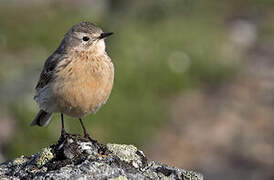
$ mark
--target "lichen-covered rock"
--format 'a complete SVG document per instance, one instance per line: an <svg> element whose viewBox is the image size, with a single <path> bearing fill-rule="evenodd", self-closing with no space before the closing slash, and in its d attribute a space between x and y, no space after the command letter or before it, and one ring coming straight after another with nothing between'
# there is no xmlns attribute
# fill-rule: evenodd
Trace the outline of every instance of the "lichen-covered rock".
<svg viewBox="0 0 274 180"><path fill-rule="evenodd" d="M49 147L45 148L40 152L36 155L36 164L38 168L42 167L44 165L52 159L54 158L54 156L52 152L51 153L51 148L47 148Z"/></svg>
<svg viewBox="0 0 274 180"><path fill-rule="evenodd" d="M147 165L147 161L142 151L138 150L135 146L131 145L110 144L107 144L107 149L113 153L114 155L118 156L119 159L130 164L134 167L136 168L140 168L145 166Z"/></svg>
<svg viewBox="0 0 274 180"><path fill-rule="evenodd" d="M64 179L90 179L103 180L107 179L111 180L152 179L163 179L167 180L171 179L194 180L202 180L203 176L198 173L168 166L158 162L149 162L142 151L131 145L127 145L111 144L103 145L96 142L91 142L76 135L67 134L59 138L57 144L45 148L40 152L28 157L22 156L12 161L10 161L0 164L0 179L33 179L37 180L48 179L55 179L59 180Z"/></svg>

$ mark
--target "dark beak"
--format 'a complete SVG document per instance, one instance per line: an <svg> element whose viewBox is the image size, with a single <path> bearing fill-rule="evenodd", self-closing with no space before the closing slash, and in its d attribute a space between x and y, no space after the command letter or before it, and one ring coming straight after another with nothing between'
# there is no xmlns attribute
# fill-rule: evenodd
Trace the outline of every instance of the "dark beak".
<svg viewBox="0 0 274 180"><path fill-rule="evenodd" d="M101 35L99 37L99 39L103 39L113 34L113 32L105 32L101 33Z"/></svg>

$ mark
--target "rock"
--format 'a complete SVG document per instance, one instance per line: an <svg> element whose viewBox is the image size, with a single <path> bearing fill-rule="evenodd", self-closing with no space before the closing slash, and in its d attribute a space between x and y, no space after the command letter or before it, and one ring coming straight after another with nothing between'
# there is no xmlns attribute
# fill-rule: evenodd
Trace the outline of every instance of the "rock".
<svg viewBox="0 0 274 180"><path fill-rule="evenodd" d="M202 175L198 173L168 166L161 163L153 161L149 162L142 151L138 150L135 146L131 145L110 144L104 145L100 144L96 141L92 142L80 137L76 135L67 134L60 137L59 141L55 144L45 148L41 151L29 157L22 156L13 160L0 164L0 179L33 179L37 180L48 179L55 179L59 180L64 179L76 179L80 180L89 179L105 179L113 180L150 179L165 179L200 180L204 179Z"/></svg>

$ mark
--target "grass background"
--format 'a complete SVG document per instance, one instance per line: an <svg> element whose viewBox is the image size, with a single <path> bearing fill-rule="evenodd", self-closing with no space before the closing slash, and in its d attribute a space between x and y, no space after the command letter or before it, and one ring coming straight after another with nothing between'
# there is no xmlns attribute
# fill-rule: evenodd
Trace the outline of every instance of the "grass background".
<svg viewBox="0 0 274 180"><path fill-rule="evenodd" d="M90 4L82 6L60 1L53 1L44 4L13 1L9 3L5 1L0 1L0 97L1 115L15 120L15 130L11 140L4 144L2 148L4 155L8 158L14 158L21 154L31 154L48 145L57 141L60 131L60 118L58 114L54 116L51 123L45 128L31 128L29 125L35 115L38 111L38 107L32 98L35 84L39 76L44 61L55 49L61 41L64 34L71 26L81 21L92 21L107 31L112 31L116 34L107 40L107 50L115 65L115 84L109 101L96 114L85 117L84 121L91 135L103 143L107 142L133 144L142 148L154 135L157 131L169 121L169 100L182 92L205 87L216 87L230 80L241 67L241 56L232 50L227 52L225 50L229 49L228 25L230 20L239 13L235 7L243 7L248 6L248 12L257 14L261 8L272 8L274 1L264 0L257 3L251 0L247 1L232 1L174 0L166 1L162 0L149 2L141 0L129 3L125 1L120 7L114 3L110 6L108 1L103 1L108 5L103 8L95 8ZM70 133L82 133L78 120L65 117L65 126ZM259 38L273 39L273 21L264 19L269 22L265 27Z"/></svg>

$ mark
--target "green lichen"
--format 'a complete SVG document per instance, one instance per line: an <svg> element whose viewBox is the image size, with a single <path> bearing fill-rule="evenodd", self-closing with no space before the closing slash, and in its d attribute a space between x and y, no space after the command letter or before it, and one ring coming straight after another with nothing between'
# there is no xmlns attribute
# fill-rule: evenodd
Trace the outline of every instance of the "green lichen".
<svg viewBox="0 0 274 180"><path fill-rule="evenodd" d="M135 168L139 168L142 163L140 156L139 156L135 153L139 150L134 146L133 145L129 145L111 144L107 144L107 146L108 150L112 152L114 154L119 157L119 159L128 163L131 163Z"/></svg>
<svg viewBox="0 0 274 180"><path fill-rule="evenodd" d="M13 162L14 165L21 165L27 162L29 160L23 155L21 156L20 157L15 159Z"/></svg>
<svg viewBox="0 0 274 180"><path fill-rule="evenodd" d="M45 148L40 152L37 154L36 160L36 164L38 168L42 167L44 165L54 157L53 153L51 152L51 148L47 147L48 148Z"/></svg>
<svg viewBox="0 0 274 180"><path fill-rule="evenodd" d="M108 179L110 180L127 180L127 177L125 176L120 176L118 177Z"/></svg>
<svg viewBox="0 0 274 180"><path fill-rule="evenodd" d="M1 180L9 180L11 179L7 178L3 177L5 178L1 178Z"/></svg>
<svg viewBox="0 0 274 180"><path fill-rule="evenodd" d="M203 180L203 176L200 174L196 172L192 171L186 171L184 174L183 172L184 180Z"/></svg>
<svg viewBox="0 0 274 180"><path fill-rule="evenodd" d="M173 178L168 177L164 176L166 177L162 177L159 179L164 180L176 180Z"/></svg>

